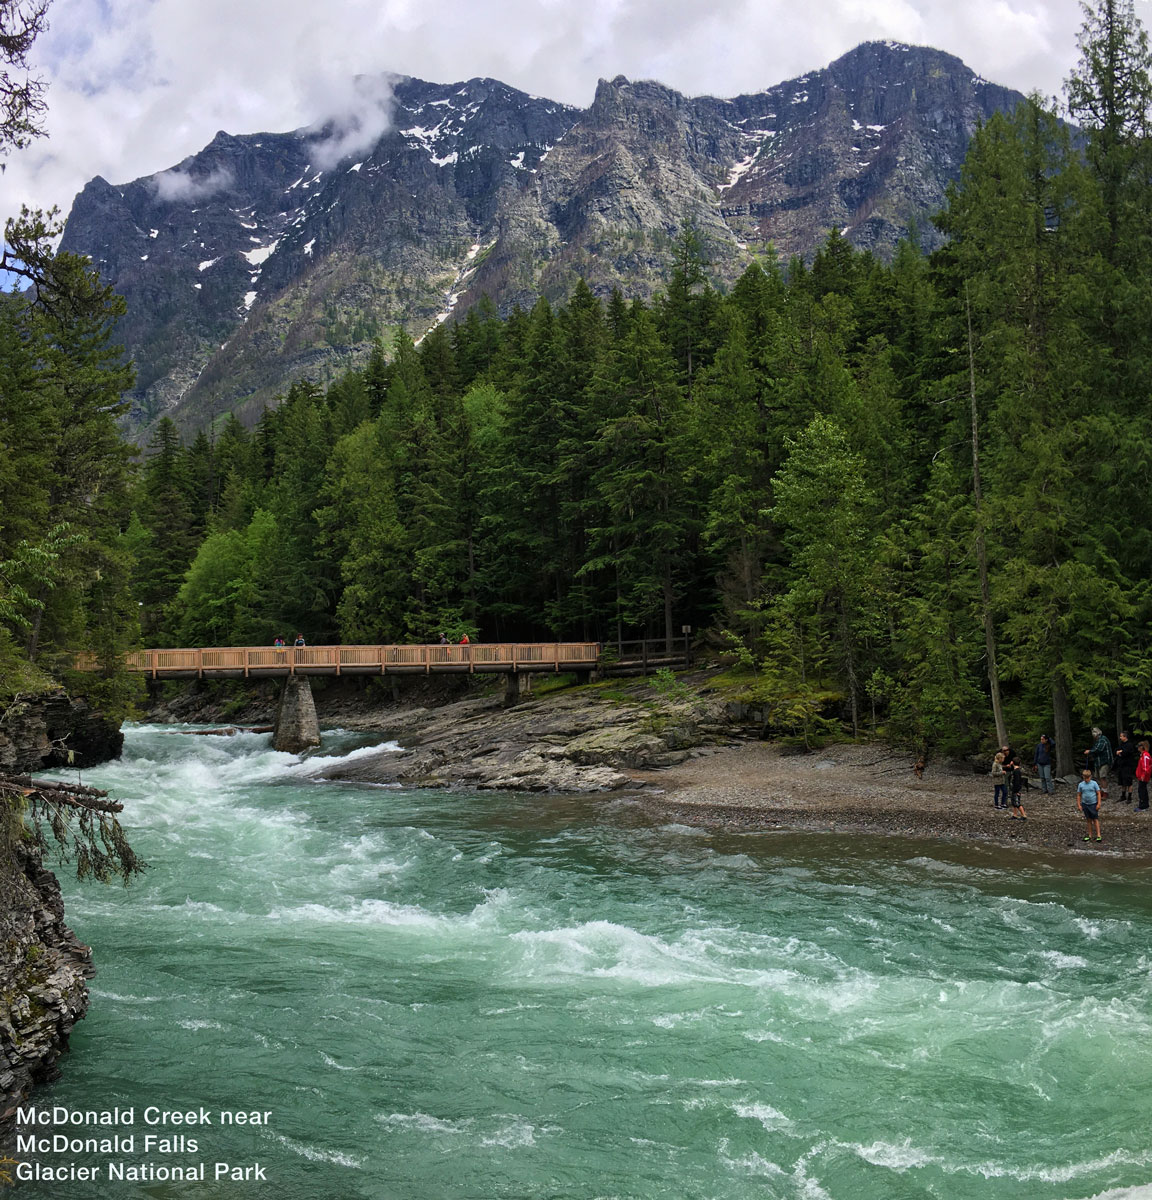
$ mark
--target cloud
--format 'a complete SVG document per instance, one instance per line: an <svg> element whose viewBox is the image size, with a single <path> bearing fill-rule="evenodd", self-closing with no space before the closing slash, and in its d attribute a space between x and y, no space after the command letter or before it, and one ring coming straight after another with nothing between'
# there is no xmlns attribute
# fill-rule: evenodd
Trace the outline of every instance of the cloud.
<svg viewBox="0 0 1152 1200"><path fill-rule="evenodd" d="M317 132L311 141L313 165L327 171L346 158L370 151L385 132L390 128L393 108L392 77L356 76L342 86L338 81L335 90L323 97L317 107L324 114L313 127Z"/></svg>
<svg viewBox="0 0 1152 1200"><path fill-rule="evenodd" d="M169 170L157 175L153 181L157 197L164 201L195 201L231 187L235 181L232 172L224 167L220 167L203 176L192 176L178 169Z"/></svg>

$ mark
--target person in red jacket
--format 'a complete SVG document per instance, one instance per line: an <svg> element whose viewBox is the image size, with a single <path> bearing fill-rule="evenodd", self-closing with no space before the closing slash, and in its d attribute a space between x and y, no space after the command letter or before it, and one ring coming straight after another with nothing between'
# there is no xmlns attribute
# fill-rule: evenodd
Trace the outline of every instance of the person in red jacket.
<svg viewBox="0 0 1152 1200"><path fill-rule="evenodd" d="M1152 778L1152 754L1149 750L1149 744L1147 740L1138 742L1139 757L1135 770L1135 776L1138 787L1138 809L1148 810L1149 806L1149 782Z"/></svg>
<svg viewBox="0 0 1152 1200"><path fill-rule="evenodd" d="M466 632L464 633L459 640L459 645L470 645L470 639Z"/></svg>

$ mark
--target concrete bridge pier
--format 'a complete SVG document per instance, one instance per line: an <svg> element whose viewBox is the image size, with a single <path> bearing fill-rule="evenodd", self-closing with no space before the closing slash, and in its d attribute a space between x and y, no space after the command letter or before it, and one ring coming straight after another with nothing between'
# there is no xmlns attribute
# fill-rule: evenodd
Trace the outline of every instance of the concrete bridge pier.
<svg viewBox="0 0 1152 1200"><path fill-rule="evenodd" d="M285 680L281 698L277 713L273 743L273 749L296 754L307 748L320 745L320 736L317 716L309 680L306 676L290 675Z"/></svg>
<svg viewBox="0 0 1152 1200"><path fill-rule="evenodd" d="M503 704L507 707L531 694L531 674L527 672L514 671L504 674L505 688Z"/></svg>

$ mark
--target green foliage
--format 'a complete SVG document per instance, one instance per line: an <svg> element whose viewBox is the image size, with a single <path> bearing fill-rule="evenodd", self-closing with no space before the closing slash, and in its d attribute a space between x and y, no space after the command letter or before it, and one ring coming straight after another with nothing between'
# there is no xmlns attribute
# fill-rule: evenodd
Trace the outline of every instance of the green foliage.
<svg viewBox="0 0 1152 1200"><path fill-rule="evenodd" d="M677 678L675 674L670 668L662 667L656 670L653 677L653 686L658 693L671 700L678 701L690 699L694 694L691 688L682 680Z"/></svg>
<svg viewBox="0 0 1152 1200"><path fill-rule="evenodd" d="M61 862L74 864L77 880L92 879L103 884L118 879L126 886L134 876L143 872L148 867L133 851L115 815L88 807L84 800L76 801L51 791L35 792L20 804L24 830L30 837L30 842L42 852L53 850ZM16 803L9 794L2 801L11 813L17 812Z"/></svg>
<svg viewBox="0 0 1152 1200"><path fill-rule="evenodd" d="M138 635L136 604L130 595L131 553L121 530L129 511L131 450L117 429L131 375L109 334L124 305L96 277L85 260L53 254L46 240L54 230L48 221L29 214L9 226L9 245L23 255L36 288L31 293L0 295L0 557L0 674L28 680L62 676L79 650L96 654L100 674L91 681L113 706L108 715L121 716L131 707L123 683L122 655Z"/></svg>
<svg viewBox="0 0 1152 1200"><path fill-rule="evenodd" d="M670 256L669 291L649 305L576 287L569 301L500 314L485 300L415 345L400 329L375 343L368 365L323 389L297 383L248 435L234 422L184 448L163 427L144 469L120 549L137 560L135 581L148 635L233 643L304 631L311 641L434 641L441 632L491 640L677 638L680 626L727 629L776 731L806 743L841 729L868 730L952 752L982 744L992 728L990 662L1007 712L1030 729L1089 721L1122 703L1143 721L1152 707L1152 420L1146 406L1152 383L1152 255L1147 186L1148 49L1129 2L1090 5L1068 103L1088 126L1086 154L1038 99L981 127L939 222L949 241L928 259L911 239L886 266L833 232L812 262L778 267L768 250L724 296L708 283L707 245L690 224L674 239L654 230L642 249ZM18 486L60 421L60 409L39 402L26 345L35 331L0 305L0 380L22 438L0 450L6 562L52 527L48 494ZM56 587L7 601L69 628L65 571Z"/></svg>

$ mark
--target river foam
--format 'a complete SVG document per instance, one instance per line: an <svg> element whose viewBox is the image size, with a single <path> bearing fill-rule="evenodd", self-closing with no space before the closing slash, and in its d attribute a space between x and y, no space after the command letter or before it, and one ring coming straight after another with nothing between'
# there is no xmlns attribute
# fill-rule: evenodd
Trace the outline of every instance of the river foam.
<svg viewBox="0 0 1152 1200"><path fill-rule="evenodd" d="M266 734L192 738L163 727L129 728L124 759L84 776L125 800L124 826L152 868L128 890L70 884L66 904L80 937L96 945L94 1006L48 1099L80 1108L134 1103L272 1110L267 1131L216 1130L211 1150L222 1159L268 1161L282 1200L361 1195L445 1196L544 1195L879 1200L901 1195L967 1200L1149 1200L1146 1097L1152 1085L1152 881L1134 870L1117 879L965 856L874 839L764 838L645 823L627 803L373 788L315 780L334 765L390 748L338 734L307 758L272 752ZM79 1190L21 1191L49 1200L98 1200Z"/></svg>

